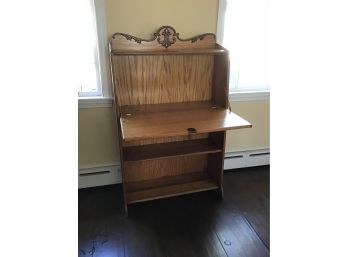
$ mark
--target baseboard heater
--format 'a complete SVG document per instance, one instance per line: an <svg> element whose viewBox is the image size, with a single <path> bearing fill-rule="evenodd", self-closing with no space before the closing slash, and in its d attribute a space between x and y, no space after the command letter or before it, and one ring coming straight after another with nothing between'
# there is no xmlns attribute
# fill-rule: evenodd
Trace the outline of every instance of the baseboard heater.
<svg viewBox="0 0 348 257"><path fill-rule="evenodd" d="M108 165L101 165L89 167L84 167L79 169L79 175L78 182L79 188L86 188L107 185L122 183L122 176L120 170L120 165L118 164L110 164Z"/></svg>
<svg viewBox="0 0 348 257"><path fill-rule="evenodd" d="M235 169L240 168L257 166L268 165L270 164L270 150L269 148L267 149L263 149L244 151L233 152L229 152L225 153L224 166L224 170Z"/></svg>

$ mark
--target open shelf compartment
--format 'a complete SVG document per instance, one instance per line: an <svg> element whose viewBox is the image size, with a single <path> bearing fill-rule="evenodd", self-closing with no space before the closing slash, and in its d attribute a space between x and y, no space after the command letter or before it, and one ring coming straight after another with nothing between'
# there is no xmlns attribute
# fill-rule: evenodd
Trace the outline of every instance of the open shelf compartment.
<svg viewBox="0 0 348 257"><path fill-rule="evenodd" d="M134 161L165 158L176 156L191 155L214 153L223 151L222 149L217 147L211 140L207 139L199 139L197 140L191 140L158 144L152 144L148 145L136 146L124 147L123 152L124 162Z"/></svg>
<svg viewBox="0 0 348 257"><path fill-rule="evenodd" d="M128 204L133 203L163 198L197 192L218 189L219 187L217 183L209 176L208 172L195 172L182 175L161 178L141 181L137 182L127 182L127 200Z"/></svg>

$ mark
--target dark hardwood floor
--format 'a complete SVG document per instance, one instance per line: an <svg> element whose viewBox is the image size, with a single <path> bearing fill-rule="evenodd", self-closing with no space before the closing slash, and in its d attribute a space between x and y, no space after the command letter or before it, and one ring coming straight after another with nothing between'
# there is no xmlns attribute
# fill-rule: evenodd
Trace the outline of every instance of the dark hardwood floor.
<svg viewBox="0 0 348 257"><path fill-rule="evenodd" d="M212 257L229 256L258 257L269 256L270 239L269 235L270 208L269 187L270 183L269 172L269 166L224 171L224 199L220 201L216 191L211 191L129 205L129 218L125 217L123 210L123 202L121 185L106 186L79 190L79 256L84 257L109 257L113 256L130 257Z"/></svg>

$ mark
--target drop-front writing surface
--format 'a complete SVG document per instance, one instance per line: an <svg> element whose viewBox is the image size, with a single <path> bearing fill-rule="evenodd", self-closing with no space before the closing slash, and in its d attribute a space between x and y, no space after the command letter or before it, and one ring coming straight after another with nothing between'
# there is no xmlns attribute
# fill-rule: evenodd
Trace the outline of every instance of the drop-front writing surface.
<svg viewBox="0 0 348 257"><path fill-rule="evenodd" d="M160 112L139 113L131 114L129 113L122 115L120 120L122 131L122 136L124 141L136 140L150 138L179 136L190 134L189 128L193 128L195 129L194 133L202 133L222 131L233 129L247 128L252 126L251 124L242 118L226 109L219 107L209 107L211 108L206 108L187 110Z"/></svg>

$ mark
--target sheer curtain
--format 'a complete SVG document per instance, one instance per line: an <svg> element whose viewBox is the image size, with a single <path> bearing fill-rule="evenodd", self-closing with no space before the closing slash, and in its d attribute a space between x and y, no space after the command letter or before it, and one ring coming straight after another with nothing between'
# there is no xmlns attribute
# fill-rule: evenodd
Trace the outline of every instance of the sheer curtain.
<svg viewBox="0 0 348 257"><path fill-rule="evenodd" d="M97 38L95 13L93 0L79 0L79 51L78 55L79 59L79 69L80 83L78 87L79 96L97 96L101 94L98 61L98 49Z"/></svg>
<svg viewBox="0 0 348 257"><path fill-rule="evenodd" d="M222 44L230 51L230 91L234 92L243 91L269 91L269 35L268 12L268 0L223 0L225 14L223 20Z"/></svg>

